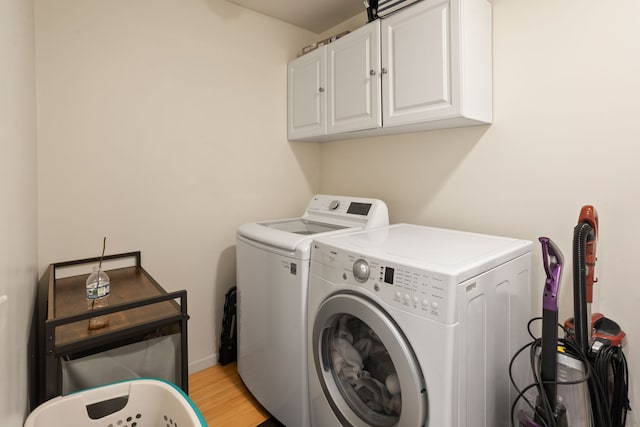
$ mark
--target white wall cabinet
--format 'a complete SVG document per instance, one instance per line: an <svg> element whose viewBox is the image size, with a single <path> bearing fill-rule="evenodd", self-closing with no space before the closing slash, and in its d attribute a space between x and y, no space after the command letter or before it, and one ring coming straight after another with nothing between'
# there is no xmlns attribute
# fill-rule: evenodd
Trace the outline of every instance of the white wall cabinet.
<svg viewBox="0 0 640 427"><path fill-rule="evenodd" d="M288 139L293 140L319 136L327 134L326 117L326 98L325 94L326 78L326 48L321 48L306 54L289 63L288 68Z"/></svg>
<svg viewBox="0 0 640 427"><path fill-rule="evenodd" d="M380 61L380 21L375 21L326 46L327 52L327 133L330 134L376 128L382 125L380 88L381 82L379 77Z"/></svg>
<svg viewBox="0 0 640 427"><path fill-rule="evenodd" d="M374 21L326 46L294 60L289 65L289 130L289 140L324 141L443 128L448 128L492 123L492 98L491 3L486 0L423 0L385 18ZM313 72L309 72L310 55L316 59ZM300 78L304 74L313 74L313 77ZM323 71L326 79L321 82Z"/></svg>
<svg viewBox="0 0 640 427"><path fill-rule="evenodd" d="M381 94L379 73L380 65L380 23L375 21L328 45L323 46L290 62L288 68L288 136L290 140L306 139L365 129L373 129L381 127Z"/></svg>

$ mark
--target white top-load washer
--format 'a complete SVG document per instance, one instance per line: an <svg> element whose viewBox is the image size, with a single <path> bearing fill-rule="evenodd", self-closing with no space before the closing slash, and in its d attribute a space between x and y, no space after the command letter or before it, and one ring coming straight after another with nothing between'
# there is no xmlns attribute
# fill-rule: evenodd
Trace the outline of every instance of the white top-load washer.
<svg viewBox="0 0 640 427"><path fill-rule="evenodd" d="M509 382L509 363L512 356L527 340L526 325L530 311L531 242L522 240L413 225L399 224L358 232L314 239L311 260L308 311L308 358L311 425L320 427L341 425L356 426L442 427L509 426L510 406L516 395Z"/></svg>
<svg viewBox="0 0 640 427"><path fill-rule="evenodd" d="M244 383L259 402L280 422L290 427L304 427L309 425L309 420L306 342L306 312L311 242L313 237L341 233L388 224L388 211L385 203L376 199L326 195L315 195L301 217L274 221L251 223L240 226L237 231L237 267L238 371Z"/></svg>

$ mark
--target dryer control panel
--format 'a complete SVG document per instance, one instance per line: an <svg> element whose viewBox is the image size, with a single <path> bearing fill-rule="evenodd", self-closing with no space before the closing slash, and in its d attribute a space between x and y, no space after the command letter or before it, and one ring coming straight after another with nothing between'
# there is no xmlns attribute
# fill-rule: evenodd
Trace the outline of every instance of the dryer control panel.
<svg viewBox="0 0 640 427"><path fill-rule="evenodd" d="M382 302L423 317L431 318L446 324L453 324L457 322L456 307L456 283L453 277L448 276L356 253L338 249L319 242L314 242L312 249L312 274L318 274L335 285L357 287L359 291L365 291Z"/></svg>

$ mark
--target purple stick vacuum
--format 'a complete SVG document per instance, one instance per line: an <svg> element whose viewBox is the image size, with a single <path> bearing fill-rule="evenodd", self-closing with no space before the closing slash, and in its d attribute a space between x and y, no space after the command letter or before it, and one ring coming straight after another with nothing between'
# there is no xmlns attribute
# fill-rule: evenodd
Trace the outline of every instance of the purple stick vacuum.
<svg viewBox="0 0 640 427"><path fill-rule="evenodd" d="M558 314L559 308L558 299L559 289L562 273L564 258L562 253L552 240L546 237L540 237L539 240L542 246L542 252L544 268L546 275L543 297L542 338L542 346L540 364L540 381L542 385L539 389L539 395L537 399L535 413L533 419L521 412L518 416L521 426L532 427L550 426L567 427L566 409L557 400L557 355L558 333Z"/></svg>

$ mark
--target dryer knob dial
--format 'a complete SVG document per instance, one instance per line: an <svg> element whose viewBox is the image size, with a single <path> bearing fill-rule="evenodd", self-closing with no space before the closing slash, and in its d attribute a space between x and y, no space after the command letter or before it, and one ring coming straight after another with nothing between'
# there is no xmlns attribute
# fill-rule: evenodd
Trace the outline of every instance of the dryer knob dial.
<svg viewBox="0 0 640 427"><path fill-rule="evenodd" d="M358 259L353 265L353 272L354 276L357 281L362 283L366 282L369 277L370 271L368 264L364 259Z"/></svg>
<svg viewBox="0 0 640 427"><path fill-rule="evenodd" d="M335 210L339 207L340 203L340 201L338 200L334 200L330 202L329 209L331 210Z"/></svg>

